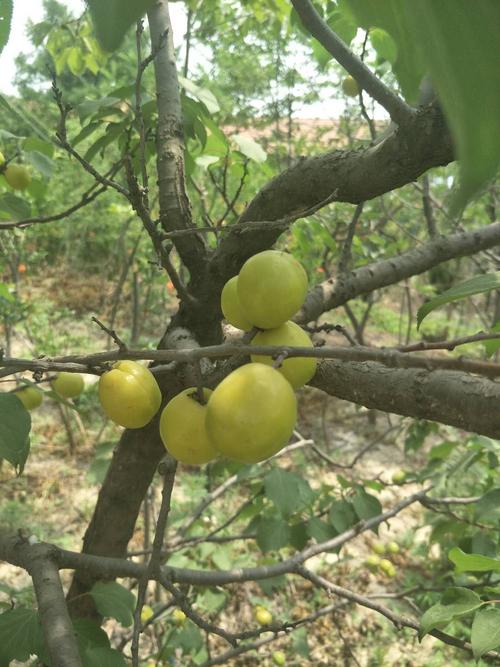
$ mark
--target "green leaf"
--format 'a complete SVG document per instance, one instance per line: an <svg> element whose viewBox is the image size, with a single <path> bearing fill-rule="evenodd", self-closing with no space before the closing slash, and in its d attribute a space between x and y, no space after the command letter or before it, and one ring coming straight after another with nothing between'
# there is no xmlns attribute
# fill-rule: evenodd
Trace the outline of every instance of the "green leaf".
<svg viewBox="0 0 500 667"><path fill-rule="evenodd" d="M87 477L90 482L94 484L102 484L104 480L111 461L111 459L100 458L96 458L91 464L87 473Z"/></svg>
<svg viewBox="0 0 500 667"><path fill-rule="evenodd" d="M190 80L180 75L178 77L179 82L186 92L190 95L204 104L210 113L215 113L219 111L220 107L216 98L210 90L199 86Z"/></svg>
<svg viewBox="0 0 500 667"><path fill-rule="evenodd" d="M390 62L392 64L394 64L397 58L397 48L396 44L388 32L379 28L373 28L369 34L371 43L379 56Z"/></svg>
<svg viewBox="0 0 500 667"><path fill-rule="evenodd" d="M329 520L335 529L339 534L346 531L357 523L358 523L358 518L356 514L352 503L345 500L341 500L333 503L330 509L329 516Z"/></svg>
<svg viewBox="0 0 500 667"><path fill-rule="evenodd" d="M429 460L443 460L447 458L455 449L459 445L460 444L456 442L446 441L431 448L428 456Z"/></svg>
<svg viewBox="0 0 500 667"><path fill-rule="evenodd" d="M72 74L76 76L80 76L85 71L86 67L86 63L84 54L79 47L75 46L70 48L67 54L66 63Z"/></svg>
<svg viewBox="0 0 500 667"><path fill-rule="evenodd" d="M479 520L483 520L496 521L500 516L500 488L495 488L483 495L476 505L476 514Z"/></svg>
<svg viewBox="0 0 500 667"><path fill-rule="evenodd" d="M285 521L277 519L263 519L258 522L257 531L257 536L256 540L259 547L263 553L277 550L289 544L291 536L291 532L289 526Z"/></svg>
<svg viewBox="0 0 500 667"><path fill-rule="evenodd" d="M475 659L478 660L483 654L500 646L500 609L492 607L488 607L480 610L475 615L472 626L471 633L471 642Z"/></svg>
<svg viewBox="0 0 500 667"><path fill-rule="evenodd" d="M449 303L461 300L474 295L483 293L500 288L500 272L493 273L476 276L452 287L423 305L417 312L417 328L419 328L425 317L431 312L440 306Z"/></svg>
<svg viewBox="0 0 500 667"><path fill-rule="evenodd" d="M134 613L136 602L136 598L130 591L120 584L116 582L97 582L92 588L90 593L94 600L98 611L102 616L114 618L124 627L132 626Z"/></svg>
<svg viewBox="0 0 500 667"><path fill-rule="evenodd" d="M198 627L193 622L187 621L175 639L175 645L181 647L184 651L189 652L200 649L203 644L203 637Z"/></svg>
<svg viewBox="0 0 500 667"><path fill-rule="evenodd" d="M298 475L280 468L275 468L265 476L264 480L265 494L269 498L284 516L289 516L309 503L314 495L307 481Z"/></svg>
<svg viewBox="0 0 500 667"><path fill-rule="evenodd" d="M31 214L31 206L29 202L22 198L9 192L4 192L0 197L0 218L5 219L12 219L16 221L28 218Z"/></svg>
<svg viewBox="0 0 500 667"><path fill-rule="evenodd" d="M0 0L0 55L8 41L10 33L12 16L13 12L13 0Z"/></svg>
<svg viewBox="0 0 500 667"><path fill-rule="evenodd" d="M416 100L418 86L424 74L428 74L439 97L454 139L460 165L461 187L455 200L452 212L456 212L496 174L500 161L500 135L497 124L500 116L500 69L498 65L498 26L500 22L500 3L496 0L439 0L386 0L382 3L375 3L371 0L348 0L349 5L365 28L376 26L389 32L397 44L398 56L393 68L406 96L412 102Z"/></svg>
<svg viewBox="0 0 500 667"><path fill-rule="evenodd" d="M35 168L38 171L47 178L51 178L54 168L55 168L55 164L51 158L44 154L38 151L34 150L35 151L30 151L25 154L27 159Z"/></svg>
<svg viewBox="0 0 500 667"><path fill-rule="evenodd" d="M454 587L446 590L438 604L432 606L423 614L420 624L420 637L422 637L433 629L444 627L455 618L472 612L479 608L482 604L481 598L475 592L464 588Z"/></svg>
<svg viewBox="0 0 500 667"><path fill-rule="evenodd" d="M500 339L493 339L491 340L487 340L483 342L484 347L486 355L489 359L500 347ZM493 333L500 333L500 319L491 327L490 332Z"/></svg>
<svg viewBox="0 0 500 667"><path fill-rule="evenodd" d="M379 515L382 513L382 507L380 501L374 496L368 493L361 487L356 495L352 499L352 503L357 516L362 520L366 520Z"/></svg>
<svg viewBox="0 0 500 667"><path fill-rule="evenodd" d="M155 0L107 0L104 2L101 0L87 0L90 12L95 29L96 36L103 49L107 51L115 51L119 46L127 30L142 17L155 2Z"/></svg>
<svg viewBox="0 0 500 667"><path fill-rule="evenodd" d="M459 547L454 547L449 551L448 556L449 560L453 562L455 566L457 575L464 572L500 572L500 560L491 558L478 554L466 554Z"/></svg>
<svg viewBox="0 0 500 667"><path fill-rule="evenodd" d="M2 108L6 111L23 127L28 127L34 131L42 140L50 142L51 139L46 130L31 112L30 113L25 104L23 107L22 113L19 113L15 107L7 101L7 100L4 96L0 95L0 108Z"/></svg>
<svg viewBox="0 0 500 667"><path fill-rule="evenodd" d="M31 428L31 418L29 413L24 407L20 400L13 393L2 393L0 396L0 457L10 462L20 473L22 472L29 453L30 446L29 439L29 435Z"/></svg>
<svg viewBox="0 0 500 667"><path fill-rule="evenodd" d="M109 639L106 633L96 622L86 618L81 618L73 620L73 625L81 654L89 648L104 647L109 647L110 645Z"/></svg>
<svg viewBox="0 0 500 667"><path fill-rule="evenodd" d="M307 526L307 532L308 536L314 539L317 543L321 543L326 541L334 537L338 533L335 529L327 523L316 517L313 517L308 521Z"/></svg>
<svg viewBox="0 0 500 667"><path fill-rule="evenodd" d="M264 150L260 145L247 135L239 134L234 134L230 137L236 144L240 152L250 159L260 163L265 162L267 158L266 152Z"/></svg>
<svg viewBox="0 0 500 667"><path fill-rule="evenodd" d="M23 147L24 151L36 151L50 158L54 157L54 145L35 136L32 136L25 139L23 143Z"/></svg>
<svg viewBox="0 0 500 667"><path fill-rule="evenodd" d="M24 662L28 660L31 654L37 654L43 644L42 632L37 612L31 609L19 607L0 614L0 665L4 660L9 665L9 661L16 660Z"/></svg>
<svg viewBox="0 0 500 667"><path fill-rule="evenodd" d="M99 664L99 667L127 667L127 663L121 653L114 649L106 647L90 648L83 652L82 657L83 667L95 667Z"/></svg>
<svg viewBox="0 0 500 667"><path fill-rule="evenodd" d="M351 15L338 9L336 9L328 15L327 22L334 32L347 44L348 46L355 36L357 32L357 26Z"/></svg>

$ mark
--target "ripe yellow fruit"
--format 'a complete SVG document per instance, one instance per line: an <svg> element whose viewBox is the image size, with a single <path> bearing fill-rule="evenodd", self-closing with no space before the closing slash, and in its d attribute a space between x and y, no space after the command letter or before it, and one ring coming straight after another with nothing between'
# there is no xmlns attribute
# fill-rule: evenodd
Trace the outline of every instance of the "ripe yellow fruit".
<svg viewBox="0 0 500 667"><path fill-rule="evenodd" d="M35 408L39 407L43 400L43 393L38 389L31 386L27 386L14 393L16 397L17 396L24 406L26 410L30 411Z"/></svg>
<svg viewBox="0 0 500 667"><path fill-rule="evenodd" d="M246 317L243 311L238 297L237 288L237 283L238 277L236 276L227 281L221 293L221 309L226 320L236 328L246 331L250 331L252 328L252 324Z"/></svg>
<svg viewBox="0 0 500 667"><path fill-rule="evenodd" d="M284 666L286 663L286 658L285 654L281 651L274 651L272 655L272 659L274 664L280 667Z"/></svg>
<svg viewBox="0 0 500 667"><path fill-rule="evenodd" d="M386 549L385 545L381 542L374 542L372 546L372 549L376 554L381 555L385 553Z"/></svg>
<svg viewBox="0 0 500 667"><path fill-rule="evenodd" d="M268 610L261 606L257 606L254 611L254 616L256 620L259 624L263 626L272 624L273 619L273 615Z"/></svg>
<svg viewBox="0 0 500 667"><path fill-rule="evenodd" d="M224 456L245 463L254 463L267 459L279 451L289 440L296 422L297 412L297 403L295 395L290 385L279 372L269 366L258 363L250 363L239 368L227 376L212 393L208 404L206 416L206 429L213 445Z"/></svg>
<svg viewBox="0 0 500 667"><path fill-rule="evenodd" d="M141 623L144 624L151 618L153 617L154 613L152 607L148 605L144 605L141 611Z"/></svg>
<svg viewBox="0 0 500 667"><path fill-rule="evenodd" d="M27 168L23 165L17 164L9 164L5 170L4 175L7 182L14 190L23 190L27 188L31 182L31 175Z"/></svg>
<svg viewBox="0 0 500 667"><path fill-rule="evenodd" d="M392 562L387 559L381 559L379 566L380 568L387 576L392 577L396 575L396 570Z"/></svg>
<svg viewBox="0 0 500 667"><path fill-rule="evenodd" d="M101 404L106 415L117 424L127 428L140 428L149 423L159 409L161 402L161 393L155 378L149 370L137 362L125 360L116 362L110 371L104 373L101 377L99 383L99 396Z"/></svg>
<svg viewBox="0 0 500 667"><path fill-rule="evenodd" d="M281 346L308 347L313 348L312 342L307 333L291 320L283 324L279 327L259 332L253 339L251 345L272 345ZM295 390L307 383L315 375L317 364L317 359L313 358L295 357L294 358L286 359L277 370L288 380ZM274 363L273 357L258 355L251 355L252 361L267 364L272 366Z"/></svg>
<svg viewBox="0 0 500 667"><path fill-rule="evenodd" d="M160 420L160 434L164 445L171 455L179 461L188 464L203 464L215 459L218 455L208 436L205 425L205 419L208 405L202 405L197 401L197 388L188 388L170 400L162 412ZM204 397L207 401L212 393L210 389L203 388Z"/></svg>
<svg viewBox="0 0 500 667"><path fill-rule="evenodd" d="M372 554L374 555L369 555L366 559L365 563L370 569L374 569L380 566L381 560L379 556Z"/></svg>
<svg viewBox="0 0 500 667"><path fill-rule="evenodd" d="M56 378L51 382L52 389L60 396L64 398L74 398L82 393L84 386L84 381L82 376L76 373L62 372L57 374Z"/></svg>
<svg viewBox="0 0 500 667"><path fill-rule="evenodd" d="M358 83L351 75L342 80L342 88L344 92L347 96L354 97L359 96L360 88Z"/></svg>
<svg viewBox="0 0 500 667"><path fill-rule="evenodd" d="M239 273L237 284L238 297L245 315L252 324L263 329L272 329L279 326L291 318L300 308L303 304L307 293L308 279L305 271L301 264L292 256L284 252L269 250L257 254L247 260Z"/></svg>
<svg viewBox="0 0 500 667"><path fill-rule="evenodd" d="M392 541L387 544L387 549L388 553L392 554L396 554L399 553L400 549L399 545L396 542Z"/></svg>
<svg viewBox="0 0 500 667"><path fill-rule="evenodd" d="M172 615L174 622L177 626L183 625L186 620L186 614L180 609L175 609L173 610Z"/></svg>

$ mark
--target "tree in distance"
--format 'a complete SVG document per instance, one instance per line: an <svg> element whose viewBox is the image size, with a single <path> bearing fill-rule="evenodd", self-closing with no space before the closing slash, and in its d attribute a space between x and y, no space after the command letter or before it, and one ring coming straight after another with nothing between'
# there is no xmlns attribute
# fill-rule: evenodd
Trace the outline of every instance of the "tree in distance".
<svg viewBox="0 0 500 667"><path fill-rule="evenodd" d="M43 392L36 388L31 386L27 386L15 392L15 396L17 396L24 406L26 410L30 411L40 406L43 400Z"/></svg>
<svg viewBox="0 0 500 667"><path fill-rule="evenodd" d="M264 606L259 605L254 608L254 616L256 620L261 626L270 625L273 620L273 616L269 610L267 610Z"/></svg>
<svg viewBox="0 0 500 667"><path fill-rule="evenodd" d="M208 462L218 457L218 452L214 447L208 436L205 424L207 405L203 405L198 401L196 388L188 388L171 399L162 412L160 420L160 434L164 445L168 452L180 462L193 465L200 465ZM212 393L211 389L203 388L204 399L208 401Z"/></svg>
<svg viewBox="0 0 500 667"><path fill-rule="evenodd" d="M31 182L31 175L28 169L24 165L16 164L9 164L4 171L4 176L8 184L15 190L23 190L27 188Z"/></svg>
<svg viewBox="0 0 500 667"><path fill-rule="evenodd" d="M267 459L276 453L287 443L293 432L297 415L297 402L292 387L277 370L264 364L256 363L249 363L230 373L214 390L207 405L206 420L206 428L214 447L223 455L231 459L246 463L254 463Z"/></svg>
<svg viewBox="0 0 500 667"><path fill-rule="evenodd" d="M358 82L352 76L348 76L342 80L342 87L343 91L347 96L352 97L356 97L359 95L360 89Z"/></svg>
<svg viewBox="0 0 500 667"><path fill-rule="evenodd" d="M161 406L161 392L154 376L147 368L134 361L118 361L113 366L111 370L104 373L101 377L99 383L99 398L105 414L115 423L126 428L140 428L149 423Z"/></svg>
<svg viewBox="0 0 500 667"><path fill-rule="evenodd" d="M291 318L300 308L303 304L307 293L308 285L307 275L301 264L292 256L284 252L273 250L258 253L247 260L241 269L237 281L237 292L242 309L245 315L252 324L262 329L272 329L279 326Z"/></svg>
<svg viewBox="0 0 500 667"><path fill-rule="evenodd" d="M285 654L281 651L274 651L272 655L272 659L274 664L280 667L284 666L286 663L286 658Z"/></svg>
<svg viewBox="0 0 500 667"><path fill-rule="evenodd" d="M221 293L221 309L226 320L235 327L244 331L249 331L252 329L252 325L244 313L240 303L237 291L237 286L238 276L235 276L227 281Z"/></svg>
<svg viewBox="0 0 500 667"><path fill-rule="evenodd" d="M81 375L77 373L62 372L57 374L56 378L51 383L52 389L60 396L64 398L74 398L80 395L84 387L84 381Z"/></svg>
<svg viewBox="0 0 500 667"><path fill-rule="evenodd" d="M269 345L299 347L308 347L313 348L313 344L307 333L299 326L292 321L288 321L277 328L261 331L255 336L251 342L252 345ZM317 358L293 357L295 358L286 359L277 370L288 380L294 389L298 389L305 384L314 376L317 365ZM255 355L251 355L252 361L267 364L272 366L274 362L271 356Z"/></svg>

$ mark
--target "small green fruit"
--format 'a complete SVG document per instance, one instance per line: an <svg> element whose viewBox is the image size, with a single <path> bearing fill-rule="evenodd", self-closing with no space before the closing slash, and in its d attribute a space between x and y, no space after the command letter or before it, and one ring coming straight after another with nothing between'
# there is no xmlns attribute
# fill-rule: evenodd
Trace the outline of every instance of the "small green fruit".
<svg viewBox="0 0 500 667"><path fill-rule="evenodd" d="M394 566L390 560L386 559L382 559L379 566L380 568L387 576L392 577L396 575L396 571Z"/></svg>
<svg viewBox="0 0 500 667"><path fill-rule="evenodd" d="M403 470L398 470L393 473L392 478L392 482L395 484L403 484L406 479L406 472Z"/></svg>
<svg viewBox="0 0 500 667"><path fill-rule="evenodd" d="M180 626L184 624L186 620L186 614L180 609L175 609L173 610L172 615L173 620L176 625Z"/></svg>
<svg viewBox="0 0 500 667"><path fill-rule="evenodd" d="M52 389L60 396L64 398L74 398L80 395L84 387L84 381L82 376L77 373L62 372L57 374L56 378L51 382Z"/></svg>
<svg viewBox="0 0 500 667"><path fill-rule="evenodd" d="M286 662L286 658L285 654L281 651L275 651L272 655L272 659L275 665L279 667L285 666Z"/></svg>
<svg viewBox="0 0 500 667"><path fill-rule="evenodd" d="M381 559L376 555L371 555L366 558L365 562L368 567L372 569L377 569L380 565Z"/></svg>
<svg viewBox="0 0 500 667"><path fill-rule="evenodd" d="M40 406L43 400L43 393L38 389L31 386L27 386L22 389L16 392L15 393L24 406L26 410L30 411Z"/></svg>
<svg viewBox="0 0 500 667"><path fill-rule="evenodd" d="M373 552L379 555L385 554L386 550L386 549L385 545L381 542L374 542L372 546L372 548Z"/></svg>
<svg viewBox="0 0 500 667"><path fill-rule="evenodd" d="M387 544L387 551L392 554L396 554L399 553L400 549L399 545L396 542L392 541Z"/></svg>
<svg viewBox="0 0 500 667"><path fill-rule="evenodd" d="M342 88L345 94L350 97L355 97L359 95L360 89L358 82L351 76L349 76L342 80Z"/></svg>
<svg viewBox="0 0 500 667"><path fill-rule="evenodd" d="M254 611L254 615L256 620L261 626L270 625L273 620L273 615L268 610L261 606L257 606Z"/></svg>
<svg viewBox="0 0 500 667"><path fill-rule="evenodd" d="M141 622L144 624L151 618L153 617L154 613L153 609L148 605L144 605L141 611Z"/></svg>
<svg viewBox="0 0 500 667"><path fill-rule="evenodd" d="M4 175L7 182L14 190L23 190L27 188L31 181L31 174L25 166L20 164L9 164L5 170Z"/></svg>

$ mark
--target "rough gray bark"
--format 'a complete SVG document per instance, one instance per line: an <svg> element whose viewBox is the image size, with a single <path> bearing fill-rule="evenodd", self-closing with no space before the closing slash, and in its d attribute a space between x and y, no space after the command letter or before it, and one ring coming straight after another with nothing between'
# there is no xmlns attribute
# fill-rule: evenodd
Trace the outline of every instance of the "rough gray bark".
<svg viewBox="0 0 500 667"><path fill-rule="evenodd" d="M318 285L308 294L305 304L295 319L299 322L305 323L318 318L323 312L344 304L352 298L398 282L404 279L422 273L443 262L451 259L474 254L482 250L493 247L500 243L500 221L483 228L446 237L440 237L415 249L390 259L366 265L347 274L339 276L337 280L331 278Z"/></svg>
<svg viewBox="0 0 500 667"><path fill-rule="evenodd" d="M415 180L432 167L446 165L454 159L450 136L440 109L435 104L419 108L411 122L403 128L398 128L379 144L356 150L334 151L311 157L304 157L294 166L284 171L263 187L250 203L241 217L239 222L260 221L275 221L311 208L325 201L357 204L398 188ZM236 274L244 261L250 256L271 246L282 232L283 228L258 229L254 232L247 231L242 236L236 225L234 231L228 234L222 241L212 263L211 270L214 274L221 273L226 278Z"/></svg>
<svg viewBox="0 0 500 667"><path fill-rule="evenodd" d="M32 578L38 605L38 609L45 642L53 667L81 667L82 664L69 615L59 574L59 566L57 562L58 550L53 546L46 544L32 544L27 540L17 536L1 539L0 557L5 560L28 571Z"/></svg>
<svg viewBox="0 0 500 667"><path fill-rule="evenodd" d="M309 384L331 395L369 408L411 417L435 421L488 436L496 439L500 438L500 383L457 371L393 369L374 362L350 362L326 361L321 363L315 376Z"/></svg>

